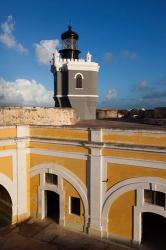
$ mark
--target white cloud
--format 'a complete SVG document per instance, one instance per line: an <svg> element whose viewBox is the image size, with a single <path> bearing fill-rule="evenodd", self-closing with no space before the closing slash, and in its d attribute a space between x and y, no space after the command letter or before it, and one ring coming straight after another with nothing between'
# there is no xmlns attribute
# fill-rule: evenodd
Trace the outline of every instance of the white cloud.
<svg viewBox="0 0 166 250"><path fill-rule="evenodd" d="M15 38L13 34L15 23L15 22L12 16L8 16L7 20L5 20L7 21L1 24L2 33L0 33L0 43L4 44L7 47L11 49L14 49L20 52L20 53L24 53L27 52L27 48L26 50L21 43L18 43L18 42Z"/></svg>
<svg viewBox="0 0 166 250"><path fill-rule="evenodd" d="M6 81L5 79L1 78L0 79L0 105L3 106L52 106L54 105L53 96L53 91L48 91L42 84L38 83L34 80L20 79L18 79L14 81Z"/></svg>
<svg viewBox="0 0 166 250"><path fill-rule="evenodd" d="M140 91L145 91L150 90L150 88L148 82L145 80L143 80L139 82L137 86L137 89Z"/></svg>
<svg viewBox="0 0 166 250"><path fill-rule="evenodd" d="M108 90L108 93L106 95L106 99L109 100L115 100L117 97L117 93L116 89L112 89Z"/></svg>
<svg viewBox="0 0 166 250"><path fill-rule="evenodd" d="M134 52L128 50L124 50L121 52L121 56L123 59L132 60L133 60L137 58L137 54L138 53Z"/></svg>
<svg viewBox="0 0 166 250"><path fill-rule="evenodd" d="M59 44L59 40L57 39L53 40L42 40L38 43L35 44L36 50L36 55L37 59L40 64L48 64L51 58L52 58L52 54L56 52L56 48L57 48Z"/></svg>

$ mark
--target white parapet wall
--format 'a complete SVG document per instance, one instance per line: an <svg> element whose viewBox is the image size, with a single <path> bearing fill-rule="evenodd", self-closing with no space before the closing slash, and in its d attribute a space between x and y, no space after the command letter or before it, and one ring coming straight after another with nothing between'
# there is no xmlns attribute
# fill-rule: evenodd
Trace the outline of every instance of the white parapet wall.
<svg viewBox="0 0 166 250"><path fill-rule="evenodd" d="M78 120L78 117L77 117L74 109L70 108L55 108L35 107L0 107L0 125L52 125L71 125L75 124Z"/></svg>

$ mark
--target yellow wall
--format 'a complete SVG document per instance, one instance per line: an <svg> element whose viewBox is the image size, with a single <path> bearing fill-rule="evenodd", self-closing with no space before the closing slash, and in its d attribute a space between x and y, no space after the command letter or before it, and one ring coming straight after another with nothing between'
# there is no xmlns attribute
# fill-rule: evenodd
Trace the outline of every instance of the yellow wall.
<svg viewBox="0 0 166 250"><path fill-rule="evenodd" d="M8 128L2 128L4 127L0 128L0 136L1 140L3 138L12 138L16 137L16 128L15 127L13 128L8 127L10 128L6 127Z"/></svg>
<svg viewBox="0 0 166 250"><path fill-rule="evenodd" d="M12 158L11 156L7 156L5 157L0 157L0 172L4 174L10 178L12 181L13 179L13 175L12 166L13 168L12 163Z"/></svg>
<svg viewBox="0 0 166 250"><path fill-rule="evenodd" d="M44 155L30 154L30 164L31 168L39 164L49 163L62 165L64 167L72 172L78 177L79 177L81 181L85 184L86 184L86 161L84 160L67 158L61 157L57 157ZM56 165L55 168L56 170Z"/></svg>
<svg viewBox="0 0 166 250"><path fill-rule="evenodd" d="M84 225L84 209L83 204L81 199L81 211L80 216L72 214L69 211L69 200L70 196L77 197L77 198L81 198L77 191L75 189L70 183L65 180L63 180L63 186L65 193L64 203L65 207L65 221L72 224L79 224Z"/></svg>
<svg viewBox="0 0 166 250"><path fill-rule="evenodd" d="M110 156L126 158L130 158L150 160L162 161L166 162L166 155L161 153L153 152L136 151L126 150L122 150L116 149L118 150L112 149L103 149L102 151L102 155L105 156Z"/></svg>
<svg viewBox="0 0 166 250"><path fill-rule="evenodd" d="M42 128L38 127L36 128L30 128L29 135L32 137L50 138L57 138L74 140L78 140L87 141L88 139L88 131L84 130L64 128L52 128L46 127L48 128Z"/></svg>
<svg viewBox="0 0 166 250"><path fill-rule="evenodd" d="M135 204L135 191L130 191L125 193L116 199L112 205L109 211L108 220L109 218L108 227L108 231L111 236L111 234L118 237L120 237L125 238L129 240L133 239L132 238L132 234L133 214L133 207Z"/></svg>
<svg viewBox="0 0 166 250"><path fill-rule="evenodd" d="M108 189L117 183L123 180L131 178L147 176L156 177L166 178L166 170L160 169L149 168L145 167L131 166L120 164L107 163L107 176L108 180L107 185L107 189Z"/></svg>
<svg viewBox="0 0 166 250"><path fill-rule="evenodd" d="M34 143L30 142L32 143L27 143L27 147L31 148L44 149L49 150L53 150L67 152L72 152L84 154L88 154L88 149L84 147L68 145L53 144L45 143Z"/></svg>
<svg viewBox="0 0 166 250"><path fill-rule="evenodd" d="M104 132L103 135L103 141L106 142L122 143L129 144L143 145L158 146L166 146L166 134L162 133L148 132L149 131L145 132L139 131L138 132L132 131L128 131L122 130L124 131L112 131L109 133Z"/></svg>
<svg viewBox="0 0 166 250"><path fill-rule="evenodd" d="M15 150L16 149L16 145L2 145L4 146L0 146L0 150L3 150L1 151L6 150L10 150L14 149Z"/></svg>
<svg viewBox="0 0 166 250"><path fill-rule="evenodd" d="M39 175L34 175L36 176L31 177L30 182L30 212L32 217L37 217L38 201L38 187L40 183L40 180Z"/></svg>
<svg viewBox="0 0 166 250"><path fill-rule="evenodd" d="M84 146L84 142L88 140L88 131L85 129L45 127L31 127L29 130L30 137L36 137L36 143L34 140L26 143L26 148L33 148L41 150L40 154L28 153L26 158L27 168L27 189L28 209L31 213L31 216L36 217L38 208L38 188L40 180L39 175L30 178L30 169L35 166L46 163L55 164L55 169L57 164L72 172L75 175L86 185L87 176L87 161L85 160L70 158L65 157L65 153L69 152L77 154L88 155L88 149ZM131 165L107 163L107 175L108 179L107 186L107 190L116 184L124 180L136 177L141 177L146 176L166 178L166 170L150 168L150 161L157 161L166 162L166 155L161 153L153 152L144 152L144 148L140 146L140 151L127 150L127 144L133 145L134 144L138 145L160 146L166 146L166 135L163 133L132 131L118 131L114 130L108 133L104 132L102 141L110 143L105 145L107 148L102 149L102 156L129 158L133 160L136 159L149 160L149 168ZM135 191L129 191L116 199L109 210L109 214L108 231L110 234L129 239L132 239L132 209L135 204ZM81 225L84 225L84 208L81 200L81 216L70 214L69 209L69 197L80 197L79 194L72 185L65 180L63 180L64 195L65 215L65 219L66 223ZM0 172L4 174L13 180L12 158L10 155L5 157L0 157ZM16 127L12 128L0 128L0 139L7 138L12 138L16 137ZM64 156L60 157L55 156L43 155L44 150L51 150L64 152ZM113 149L108 149L111 143L119 143L126 144L125 150ZM16 149L17 144L13 145L1 145L0 150ZM77 141L82 141L82 146L68 145L65 141L70 140L74 142ZM62 140L67 145L61 144L55 144L57 139ZM42 142L42 138L47 139L48 143ZM50 143L55 139L54 143Z"/></svg>

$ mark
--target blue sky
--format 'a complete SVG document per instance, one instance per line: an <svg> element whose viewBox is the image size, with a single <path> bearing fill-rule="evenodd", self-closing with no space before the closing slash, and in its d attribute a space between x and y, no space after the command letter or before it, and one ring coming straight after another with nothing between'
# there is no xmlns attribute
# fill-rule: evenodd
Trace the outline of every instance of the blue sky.
<svg viewBox="0 0 166 250"><path fill-rule="evenodd" d="M159 106L166 106L166 0L96 0L92 1L82 0L62 0L31 0L27 1L15 0L0 0L0 7L0 103L14 105L18 104L31 105L53 105L52 99L53 81L52 76L49 70L49 55L42 50L44 46L50 49L60 48L59 42L61 33L65 31L71 17L73 30L77 32L80 36L79 45L81 52L81 57L85 58L85 53L89 50L92 55L92 59L100 64L98 91L100 95L98 105L104 107L127 108L140 107L151 108Z"/></svg>

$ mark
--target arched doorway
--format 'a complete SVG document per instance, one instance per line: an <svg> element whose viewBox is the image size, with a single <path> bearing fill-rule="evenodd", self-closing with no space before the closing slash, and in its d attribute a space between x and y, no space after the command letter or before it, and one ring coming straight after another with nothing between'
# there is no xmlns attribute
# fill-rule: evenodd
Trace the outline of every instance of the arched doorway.
<svg viewBox="0 0 166 250"><path fill-rule="evenodd" d="M60 210L59 201L59 194L58 194L55 192L48 190L45 191L46 195L46 217L50 218L56 222L57 223L59 223Z"/></svg>
<svg viewBox="0 0 166 250"><path fill-rule="evenodd" d="M61 185L62 181L62 179L65 180L71 184L77 191L83 204L84 212L85 213L82 213L84 217L84 223L83 230L87 227L89 220L89 207L87 195L87 188L85 184L74 174L73 173L62 166L57 164L47 164L43 163L45 164L36 165L35 167L31 168L31 172L30 173L31 177L36 176L40 173L40 180L42 180L39 186L38 187L38 201L37 208L36 212L39 218L43 219L47 217L51 217L47 215L47 195L46 191L48 190L59 194L59 222L61 225L65 225L65 213L64 194L63 185ZM52 173L51 174L57 175L57 184L58 185L54 184L47 183L46 178L42 178L48 173ZM52 200L51 197L50 200Z"/></svg>
<svg viewBox="0 0 166 250"><path fill-rule="evenodd" d="M3 227L4 226L12 223L12 203L11 198L7 190L1 185L0 186L0 227Z"/></svg>
<svg viewBox="0 0 166 250"><path fill-rule="evenodd" d="M148 247L147 248L147 249L164 250L166 249L166 239L165 235L166 229L166 218L163 217L163 216L153 213L148 212L144 212L143 214L142 212L142 244Z"/></svg>

